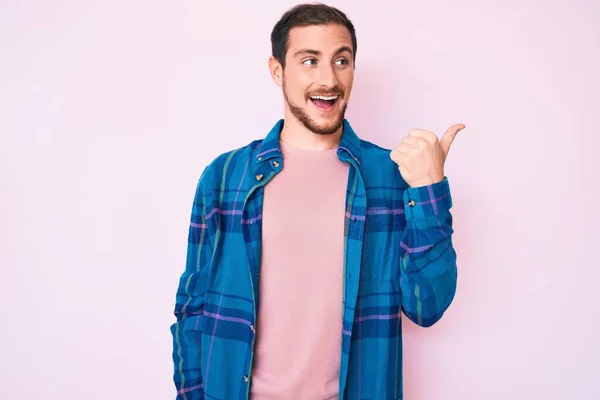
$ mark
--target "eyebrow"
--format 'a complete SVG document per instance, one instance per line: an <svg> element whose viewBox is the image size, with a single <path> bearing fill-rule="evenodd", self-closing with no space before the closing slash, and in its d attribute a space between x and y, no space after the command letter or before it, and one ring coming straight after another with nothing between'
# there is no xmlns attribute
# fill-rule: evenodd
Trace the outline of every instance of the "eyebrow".
<svg viewBox="0 0 600 400"><path fill-rule="evenodd" d="M294 57L307 54L318 56L322 55L321 51L310 49L299 49L294 55ZM334 54L334 56L340 54L344 52L348 52L352 55L352 50L350 47L346 46L341 46Z"/></svg>

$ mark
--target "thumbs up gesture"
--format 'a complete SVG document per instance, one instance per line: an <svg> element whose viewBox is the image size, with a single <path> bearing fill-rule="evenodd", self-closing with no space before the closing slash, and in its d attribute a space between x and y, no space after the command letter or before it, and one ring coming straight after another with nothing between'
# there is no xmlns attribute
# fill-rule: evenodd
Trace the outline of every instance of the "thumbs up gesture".
<svg viewBox="0 0 600 400"><path fill-rule="evenodd" d="M437 135L430 131L419 129L411 129L408 134L390 154L390 158L396 163L403 178L411 187L415 187L424 186L440 182L444 179L444 165L451 145L459 131L465 128L465 124L455 124L447 129L440 141Z"/></svg>

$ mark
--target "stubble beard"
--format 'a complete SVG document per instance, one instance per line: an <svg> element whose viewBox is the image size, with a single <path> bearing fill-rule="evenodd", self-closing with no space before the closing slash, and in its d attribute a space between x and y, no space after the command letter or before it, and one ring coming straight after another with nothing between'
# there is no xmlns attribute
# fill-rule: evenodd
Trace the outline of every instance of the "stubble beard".
<svg viewBox="0 0 600 400"><path fill-rule="evenodd" d="M286 84L284 78L283 83L283 91L284 97L292 114L299 121L310 131L316 134L323 135L328 135L336 133L342 126L348 104L345 104L341 107L336 119L330 124L323 126L318 125L307 113L304 109L292 103L287 96Z"/></svg>

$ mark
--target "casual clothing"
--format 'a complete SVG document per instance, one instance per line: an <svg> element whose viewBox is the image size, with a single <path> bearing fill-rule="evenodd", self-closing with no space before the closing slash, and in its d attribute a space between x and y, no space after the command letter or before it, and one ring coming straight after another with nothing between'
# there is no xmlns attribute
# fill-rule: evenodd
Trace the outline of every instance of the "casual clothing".
<svg viewBox="0 0 600 400"><path fill-rule="evenodd" d="M285 166L265 187L262 217L262 252L254 364L252 372L251 399L256 400L285 399L306 400L338 398L341 344L344 231L344 208L349 166L338 159L336 150L320 151L302 151L282 143L282 153Z"/></svg>
<svg viewBox="0 0 600 400"><path fill-rule="evenodd" d="M339 324L340 353L339 358L339 399L402 399L402 315L422 326L430 326L439 320L454 299L457 279L456 256L452 243L451 195L447 179L425 187L410 188L402 178L395 163L389 158L389 151L359 138L345 119L343 133L336 157L348 166L344 198L343 253L341 320L331 311L332 324ZM272 186L277 193L277 180L286 163L279 136L284 122L280 119L265 138L220 155L203 172L199 180L192 209L188 241L187 263L177 290L175 312L177 321L170 327L173 338L174 381L178 399L249 399L257 370L259 387L269 379L280 379L267 373L278 364L278 360L264 355L271 340L291 346L306 346L308 338L286 330L288 338L265 339L255 327L267 330L260 318L271 314L273 304L262 304L264 286L266 297L274 292L263 270L263 248L267 257L264 268L271 273L276 266L278 256L268 251L281 244L272 231L286 226L275 226L274 211L269 205ZM277 305L278 318L295 325L297 315L323 315L322 304L313 300L314 293L305 292L294 302ZM302 230L310 229L321 233L323 220L306 203L302 209L291 209L304 218ZM330 270L332 291L340 280ZM289 366L308 365L300 360L291 360ZM331 340L311 335L311 340ZM300 187L306 187L306 181L295 183ZM282 370L281 380L290 370ZM280 321L275 326L287 329ZM339 229L334 224L326 230ZM298 314L298 306L306 307Z"/></svg>

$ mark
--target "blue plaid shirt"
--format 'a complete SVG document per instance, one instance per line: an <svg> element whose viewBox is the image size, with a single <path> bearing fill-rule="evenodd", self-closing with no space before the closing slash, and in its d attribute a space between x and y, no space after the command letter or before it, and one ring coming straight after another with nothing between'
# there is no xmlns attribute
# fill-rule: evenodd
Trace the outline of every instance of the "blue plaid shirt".
<svg viewBox="0 0 600 400"><path fill-rule="evenodd" d="M439 320L454 299L457 279L456 256L452 241L451 197L447 178L430 186L410 188L402 178L395 163L389 157L389 151L359 138L345 119L337 157L350 165L346 197L343 302L342 350L341 354L340 399L402 399L402 314L419 326L428 327ZM178 400L221 399L248 399L252 376L260 267L262 210L265 185L283 168L285 163L279 145L279 134L284 123L280 119L264 139L254 141L246 146L222 154L205 168L198 182L192 209L188 240L187 261L177 289L175 309L176 322L172 325L174 377ZM319 230L319 221L314 221L314 229Z"/></svg>

